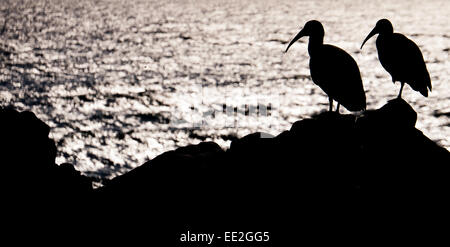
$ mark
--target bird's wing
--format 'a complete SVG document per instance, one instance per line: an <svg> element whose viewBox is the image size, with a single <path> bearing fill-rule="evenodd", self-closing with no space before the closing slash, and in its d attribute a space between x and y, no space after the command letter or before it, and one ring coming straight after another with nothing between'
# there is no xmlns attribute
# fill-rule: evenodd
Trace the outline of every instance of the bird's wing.
<svg viewBox="0 0 450 247"><path fill-rule="evenodd" d="M365 105L365 95L358 66L355 60L345 51L335 46L329 45L324 45L317 57L311 58L311 76L315 83L321 87L329 96L335 99L347 108L350 105Z"/></svg>
<svg viewBox="0 0 450 247"><path fill-rule="evenodd" d="M431 89L431 83L424 59L422 54L418 46L414 42L403 35L398 33L394 33L392 37L392 46L395 50L395 56L393 56L393 65L398 70L402 72L402 74L407 75L408 78L404 79L412 81L419 80L423 80L428 88Z"/></svg>
<svg viewBox="0 0 450 247"><path fill-rule="evenodd" d="M330 45L324 45L321 53L322 55L323 66L321 68L322 76L333 81L337 82L344 81L348 81L348 83L360 83L361 79L359 68L355 60L346 52L338 47Z"/></svg>

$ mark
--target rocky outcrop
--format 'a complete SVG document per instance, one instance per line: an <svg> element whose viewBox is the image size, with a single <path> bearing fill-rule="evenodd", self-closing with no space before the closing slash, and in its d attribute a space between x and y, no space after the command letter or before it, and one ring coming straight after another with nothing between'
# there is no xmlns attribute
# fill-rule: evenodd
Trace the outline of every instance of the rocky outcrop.
<svg viewBox="0 0 450 247"><path fill-rule="evenodd" d="M79 197L83 197L92 191L92 183L91 179L82 175L69 164L63 164L59 166L55 164L56 150L55 144L53 140L48 138L50 127L40 120L31 112L26 111L22 112L7 108L1 108L0 113L0 162L2 167L1 178L3 199L10 198L3 203L16 203L15 200L24 201L33 201L37 200L41 203L45 203L45 201L58 201L64 199L75 199Z"/></svg>
<svg viewBox="0 0 450 247"><path fill-rule="evenodd" d="M437 171L447 171L450 159L449 152L432 141L415 128L417 113L403 99L394 99L378 110L367 111L362 116L348 115L341 115L334 112L325 112L308 119L301 120L293 124L291 129L274 137L263 133L253 133L232 142L230 148L224 152L216 143L205 142L165 153L124 175L114 179L100 191L107 193L119 193L125 191L127 195L139 190L150 191L157 190L159 184L179 185L186 188L199 181L219 187L222 182L225 187L231 181L235 184L275 188L283 185L297 190L303 186L308 187L314 191L320 188L325 192L333 190L348 193L359 193L369 190L379 190L389 186L389 190L414 188L419 187L423 189L432 186L445 185L447 181L440 179L441 174Z"/></svg>
<svg viewBox="0 0 450 247"><path fill-rule="evenodd" d="M449 152L432 141L415 128L417 114L403 99L394 99L378 110L367 111L362 116L350 115L341 115L334 112L326 112L295 122L290 129L276 136L260 133L254 133L233 141L228 150L223 150L214 142L204 142L167 152L131 171L110 181L95 193L103 195L116 195L125 194L130 196L142 193L168 194L175 193L182 197L186 193L179 193L179 187L183 187L186 191L203 191L207 194L214 190L233 188L238 191L242 188L250 187L271 190L275 188L293 192L301 189L306 192L361 193L375 192L392 194L399 189L401 193L423 191L427 188L444 188L447 184L444 175L449 163ZM48 138L49 127L30 112L20 112L10 109L1 109L0 129L2 132L1 155L3 169L2 180L11 191L16 190L47 194L89 193L91 189L91 179L83 176L69 164L55 165L56 148L53 140Z"/></svg>
<svg viewBox="0 0 450 247"><path fill-rule="evenodd" d="M146 205L160 212L168 211L176 218L194 222L214 216L216 220L228 220L242 217L253 220L270 217L281 218L307 218L311 221L344 217L358 225L360 215L376 220L386 219L399 210L398 218L418 210L429 210L430 215L444 204L444 195L449 192L448 174L450 161L450 153L425 136L415 126L417 114L403 99L394 99L378 110L368 111L361 115L342 115L332 112L326 112L294 123L290 129L274 137L263 133L253 133L232 142L229 150L222 150L217 144L206 142L167 152L124 175L117 177L97 191L100 197L113 204L119 204L124 201L133 205Z"/></svg>
<svg viewBox="0 0 450 247"><path fill-rule="evenodd" d="M354 243L367 243L391 241L416 242L419 236L439 232L436 222L447 209L446 195L450 190L449 176L450 152L436 144L415 127L417 114L403 99L393 99L380 109L365 112L360 116L325 112L293 124L291 128L274 137L263 133L254 133L233 141L228 150L221 150L217 144L205 142L165 153L122 176L116 178L97 191L98 198L107 205L121 205L125 208L133 208L125 220L132 218L145 218L151 221L162 218L162 222L169 222L175 230L163 231L171 234L191 228L210 230L248 229L252 231L259 229L269 230L275 240L270 243L274 246L284 246L308 240ZM162 239L171 239L163 235Z"/></svg>
<svg viewBox="0 0 450 247"><path fill-rule="evenodd" d="M342 115L332 112L326 112L295 122L292 127L276 136L260 133L254 133L233 141L229 149L224 150L212 142L204 142L164 153L129 172L110 181L92 193L90 180L79 173L69 164L55 165L55 145L48 137L49 128L31 113L4 109L0 111L2 175L3 189L15 195L34 197L44 195L51 197L64 194L66 198L74 196L83 203L83 207L63 204L71 210L70 216L76 211L84 217L74 217L75 221L85 217L102 220L101 224L106 233L119 228L123 235L136 236L137 222L156 225L163 221L172 227L159 237L175 245L180 244L173 235L188 228L211 230L233 230L247 229L251 231L270 230L274 240L270 244L277 247L279 243L297 243L299 231L315 239L322 238L319 233L325 234L332 239L361 239L388 238L387 232L395 232L397 239L404 240L406 236L422 234L426 230L435 231L433 219L438 219L447 209L446 197L450 188L448 179L450 159L449 152L432 141L415 128L417 114L403 99L393 99L380 109L365 112L363 115Z"/></svg>

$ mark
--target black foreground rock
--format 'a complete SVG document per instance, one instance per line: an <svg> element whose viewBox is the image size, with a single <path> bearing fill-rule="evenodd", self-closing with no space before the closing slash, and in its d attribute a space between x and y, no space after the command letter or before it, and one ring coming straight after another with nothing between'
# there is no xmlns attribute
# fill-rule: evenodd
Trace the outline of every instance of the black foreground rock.
<svg viewBox="0 0 450 247"><path fill-rule="evenodd" d="M90 178L81 175L80 172L76 171L71 164L63 164L59 166L55 164L56 152L56 147L54 141L48 138L50 127L40 120L31 112L18 112L12 109L6 108L0 110L0 161L2 169L1 176L3 196L7 195L25 201L33 202L37 200L44 202L47 200L58 200L80 198L84 197L92 191L92 182Z"/></svg>
<svg viewBox="0 0 450 247"><path fill-rule="evenodd" d="M179 189L191 192L223 188L227 190L233 187L240 188L253 187L265 193L264 189L280 189L315 194L316 192L361 194L372 193L417 193L416 189L424 190L429 189L435 190L447 184L447 179L440 179L441 174L449 168L450 155L447 150L437 145L415 128L417 113L403 99L394 99L378 110L368 111L361 117L350 115L342 115L332 112L325 112L311 118L295 122L290 130L271 138L268 134L254 133L232 142L229 150L223 151L216 143L208 142L180 148L163 154L122 176L117 177L100 189L97 193L112 195L136 195L160 192L162 183L165 189L173 188L178 197L192 197ZM239 196L239 191L235 191L233 196ZM244 191L242 197L249 197ZM284 192L278 190L276 194Z"/></svg>
<svg viewBox="0 0 450 247"><path fill-rule="evenodd" d="M133 170L108 182L100 189L92 190L89 179L79 174L68 164L58 166L54 164L56 150L53 141L48 138L49 128L31 113L2 109L0 113L2 137L1 151L3 188L9 196L22 195L22 200L39 197L39 201L45 205L63 201L60 205L70 216L82 214L85 219L96 220L103 230L117 230L124 234L147 236L148 232L138 224L157 225L164 234L157 236L171 246L179 245L177 234L190 229L207 232L236 231L271 231L272 242L257 246L280 246L284 244L300 243L307 239L330 242L337 241L361 243L384 242L393 237L400 242L414 242L431 234L436 238L440 232L439 222L444 222L448 204L450 153L430 140L415 128L417 114L403 99L394 99L378 110L368 111L361 117L327 112L294 123L291 129L271 138L268 134L254 133L232 142L230 149L224 151L216 143L206 142L169 151ZM213 246L225 246L223 241ZM6 202L11 202L11 197L6 197Z"/></svg>

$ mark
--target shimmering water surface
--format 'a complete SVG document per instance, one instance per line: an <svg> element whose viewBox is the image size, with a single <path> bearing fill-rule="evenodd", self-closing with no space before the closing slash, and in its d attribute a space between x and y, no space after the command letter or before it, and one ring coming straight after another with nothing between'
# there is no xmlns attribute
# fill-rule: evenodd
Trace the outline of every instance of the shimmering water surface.
<svg viewBox="0 0 450 247"><path fill-rule="evenodd" d="M264 131L275 135L289 128L293 122L327 109L328 97L310 80L308 64L307 37L296 43L286 54L282 53L290 40L309 19L317 19L323 23L325 30L325 42L341 47L354 57L360 68L367 97L368 109L378 108L397 95L400 84L393 85L389 74L379 64L373 37L361 51L360 44L381 17L390 19L395 30L404 34L415 41L422 51L432 78L433 90L427 99L407 86L402 95L418 113L417 128L446 148L450 149L450 90L448 86L450 41L450 0L412 1L331 1L295 0L239 1L51 1L35 1L2 1L0 17L0 87L1 105L12 105L21 110L30 110L52 127L51 136L57 143L58 152L57 163L70 162L87 174L109 177L117 175L139 165L165 151L204 140L212 140L227 148L232 139L257 131Z"/></svg>

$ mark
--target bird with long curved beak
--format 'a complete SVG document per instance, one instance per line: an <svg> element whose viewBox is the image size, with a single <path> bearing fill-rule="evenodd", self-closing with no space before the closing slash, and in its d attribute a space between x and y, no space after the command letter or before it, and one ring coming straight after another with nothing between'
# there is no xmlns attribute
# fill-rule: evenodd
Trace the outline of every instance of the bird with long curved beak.
<svg viewBox="0 0 450 247"><path fill-rule="evenodd" d="M305 36L309 36L308 50L310 57L310 71L313 82L317 85L328 95L330 104L329 111L332 111L334 99L338 104L336 109L337 113L341 104L350 111L360 111L366 109L366 98L358 66L355 60L345 51L335 46L327 44L323 44L324 32L323 25L318 21L312 20L307 22L303 28L293 39L289 44L285 52L298 40Z"/></svg>
<svg viewBox="0 0 450 247"><path fill-rule="evenodd" d="M393 27L390 21L386 19L381 19L376 24L372 31L367 36L362 43L361 48L362 49L365 43L374 35L378 34L376 45L380 62L385 69L392 77L393 82L399 81L402 84L397 98L401 98L402 91L405 83L409 84L413 90L418 91L427 98L429 89L431 93L432 87L430 77L422 54L418 46L411 40L402 34L393 32Z"/></svg>

